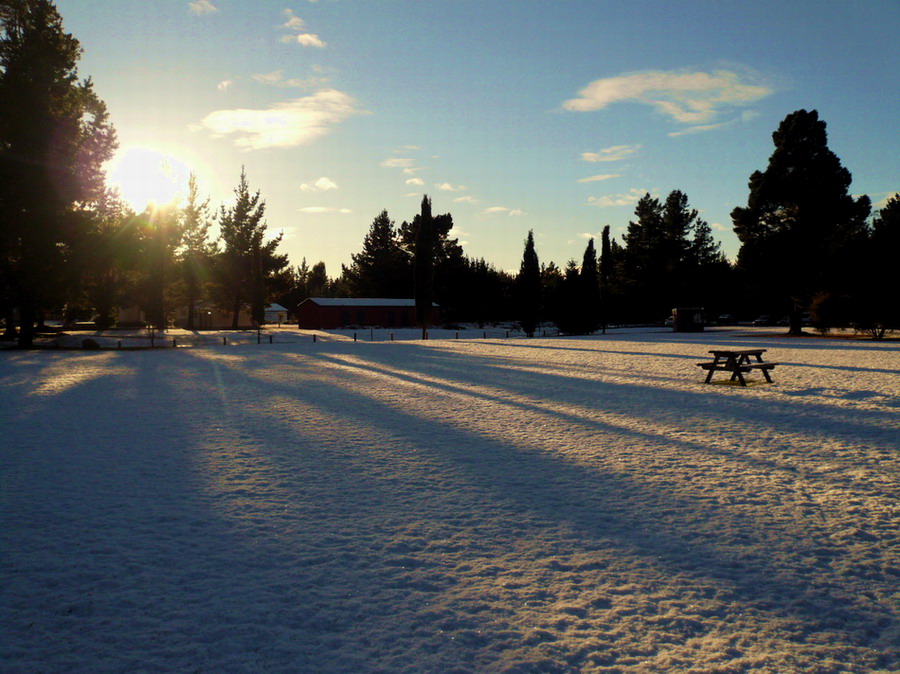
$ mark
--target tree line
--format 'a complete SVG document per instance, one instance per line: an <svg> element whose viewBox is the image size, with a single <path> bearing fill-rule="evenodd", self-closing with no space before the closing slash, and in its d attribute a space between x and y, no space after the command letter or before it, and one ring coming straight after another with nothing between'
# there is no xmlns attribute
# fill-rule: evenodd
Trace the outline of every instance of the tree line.
<svg viewBox="0 0 900 674"><path fill-rule="evenodd" d="M213 212L191 175L186 202L132 213L106 185L102 167L117 148L115 131L90 79L79 79L77 64L82 51L77 39L63 30L62 19L51 0L0 0L0 310L6 337L28 347L46 316L93 317L99 328L116 324L118 307L139 306L148 324L166 326L177 307L186 308L186 328L197 328L201 302L228 311L236 328L244 311L259 325L268 302L277 301L292 310L307 296L415 298L422 328L432 301L438 303L447 322L517 321L529 335L542 323L551 322L570 335L589 333L615 323L659 321L675 306L705 307L708 313L760 313L790 317L790 331L799 333L804 313L811 313L820 327L854 323L877 334L899 326L896 277L888 260L900 250L900 199L896 195L872 218L870 199L849 195L851 174L828 147L824 122L815 111L799 110L787 115L773 135L774 149L766 169L750 175L748 203L730 214L741 245L735 264L726 259L708 224L679 189L662 198L644 194L620 242L611 236L608 224L602 231L599 251L590 238L580 259L569 259L564 267L540 261L532 232L528 232L518 273L500 270L486 260L468 257L453 234L452 214L434 214L427 194L418 213L398 226L385 210L375 216L360 249L333 279L322 262L292 266L278 248L282 237L267 237L265 202L241 169L233 206ZM212 224L218 225L218 237L210 237Z"/></svg>

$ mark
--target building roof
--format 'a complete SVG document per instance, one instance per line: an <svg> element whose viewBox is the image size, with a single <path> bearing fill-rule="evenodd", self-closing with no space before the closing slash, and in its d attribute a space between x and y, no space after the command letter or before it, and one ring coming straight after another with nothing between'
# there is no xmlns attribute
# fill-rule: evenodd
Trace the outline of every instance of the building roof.
<svg viewBox="0 0 900 674"><path fill-rule="evenodd" d="M351 307L355 308L370 307L398 307L415 308L415 299L381 298L334 298L310 297L300 303L312 302L320 306L327 307ZM438 304L432 303L433 308Z"/></svg>

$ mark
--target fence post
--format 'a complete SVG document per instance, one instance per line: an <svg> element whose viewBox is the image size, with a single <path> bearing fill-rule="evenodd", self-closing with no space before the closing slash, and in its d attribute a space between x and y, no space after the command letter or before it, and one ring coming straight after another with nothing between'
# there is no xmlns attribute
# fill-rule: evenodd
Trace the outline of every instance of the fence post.
<svg viewBox="0 0 900 674"><path fill-rule="evenodd" d="M118 349L122 350L122 342L120 339L118 342Z"/></svg>
<svg viewBox="0 0 900 674"><path fill-rule="evenodd" d="M394 341L394 334L392 331L390 334L390 341Z"/></svg>
<svg viewBox="0 0 900 674"><path fill-rule="evenodd" d="M269 343L272 344L273 342L273 335L270 334L269 337Z"/></svg>
<svg viewBox="0 0 900 674"><path fill-rule="evenodd" d="M353 339L354 342L358 341L357 340L357 334L358 333L354 332Z"/></svg>
<svg viewBox="0 0 900 674"><path fill-rule="evenodd" d="M173 348L177 348L177 343L175 338L173 338L172 343Z"/></svg>
<svg viewBox="0 0 900 674"><path fill-rule="evenodd" d="M458 330L455 334L455 339L459 339L459 333Z"/></svg>
<svg viewBox="0 0 900 674"><path fill-rule="evenodd" d="M313 341L313 343L316 343L317 339L317 335L315 334L312 335Z"/></svg>
<svg viewBox="0 0 900 674"><path fill-rule="evenodd" d="M486 331L484 331L483 336L484 340L485 339L487 338L487 334Z"/></svg>
<svg viewBox="0 0 900 674"><path fill-rule="evenodd" d="M507 330L505 334L505 336L508 340L509 336L509 331Z"/></svg>
<svg viewBox="0 0 900 674"><path fill-rule="evenodd" d="M223 336L223 345L227 345L227 336Z"/></svg>

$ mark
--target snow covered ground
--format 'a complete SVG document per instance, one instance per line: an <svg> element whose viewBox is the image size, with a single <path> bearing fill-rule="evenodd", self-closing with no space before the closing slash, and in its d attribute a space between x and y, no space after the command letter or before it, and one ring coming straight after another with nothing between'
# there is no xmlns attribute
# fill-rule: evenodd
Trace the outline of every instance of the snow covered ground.
<svg viewBox="0 0 900 674"><path fill-rule="evenodd" d="M0 672L212 672L899 671L900 657L900 343L776 338L748 329L679 334L661 330L616 330L604 337L366 342L279 332L283 340L161 350L0 352ZM775 362L774 384L705 385L698 363L715 348L763 347Z"/></svg>

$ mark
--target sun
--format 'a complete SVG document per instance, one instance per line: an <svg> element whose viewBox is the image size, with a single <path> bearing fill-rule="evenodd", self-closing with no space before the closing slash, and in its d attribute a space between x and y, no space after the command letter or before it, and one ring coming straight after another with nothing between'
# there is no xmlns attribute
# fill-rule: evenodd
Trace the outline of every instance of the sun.
<svg viewBox="0 0 900 674"><path fill-rule="evenodd" d="M128 147L120 150L109 163L107 169L108 186L117 189L121 197L130 207L139 212L150 206L176 203L186 196L190 170L181 160L169 154L144 147Z"/></svg>

